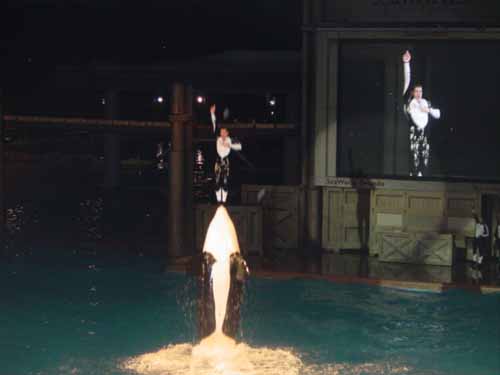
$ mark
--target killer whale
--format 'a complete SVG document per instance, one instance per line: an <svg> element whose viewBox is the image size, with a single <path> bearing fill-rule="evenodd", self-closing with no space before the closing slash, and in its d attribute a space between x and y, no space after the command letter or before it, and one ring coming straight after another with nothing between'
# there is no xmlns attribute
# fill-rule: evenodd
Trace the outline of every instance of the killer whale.
<svg viewBox="0 0 500 375"><path fill-rule="evenodd" d="M243 300L245 281L249 274L247 264L241 255L236 232L234 225L225 207L221 205L217 209L215 214L209 225L202 252L198 257L198 307L198 336L200 340L216 332L220 332L234 339L239 332L241 307Z"/></svg>

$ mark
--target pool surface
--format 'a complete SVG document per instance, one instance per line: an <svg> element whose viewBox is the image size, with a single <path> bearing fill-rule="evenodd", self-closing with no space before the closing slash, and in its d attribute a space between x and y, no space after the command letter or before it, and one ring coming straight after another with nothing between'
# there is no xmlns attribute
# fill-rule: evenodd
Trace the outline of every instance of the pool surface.
<svg viewBox="0 0 500 375"><path fill-rule="evenodd" d="M243 313L240 341L253 350L267 349L276 355L290 355L301 361L296 373L313 374L415 374L500 375L500 294L484 295L457 290L441 293L420 293L363 285L336 284L328 281L295 279L289 280L250 278ZM145 353L152 353L166 347L188 350L195 344L194 284L192 278L179 273L163 273L161 263L154 259L134 255L102 254L72 250L60 251L40 249L35 253L28 253L2 260L0 267L0 346L0 375L113 374L133 374L122 366L125 361Z"/></svg>

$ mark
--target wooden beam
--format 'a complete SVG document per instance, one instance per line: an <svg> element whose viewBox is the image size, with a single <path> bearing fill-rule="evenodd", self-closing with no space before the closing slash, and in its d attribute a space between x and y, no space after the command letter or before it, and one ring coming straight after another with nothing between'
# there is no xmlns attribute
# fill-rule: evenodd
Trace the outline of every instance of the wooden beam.
<svg viewBox="0 0 500 375"><path fill-rule="evenodd" d="M91 128L100 127L129 128L171 128L171 122L167 121L149 121L127 120L114 120L98 118L84 118L62 117L40 116L28 116L4 115L3 118L6 124L12 126L12 124L27 125L36 125L45 126L54 125L69 126L73 125ZM297 124L285 123L251 123L220 123L220 126L230 129L246 129L267 130L294 130ZM211 124L196 124L195 126L200 129L211 129Z"/></svg>

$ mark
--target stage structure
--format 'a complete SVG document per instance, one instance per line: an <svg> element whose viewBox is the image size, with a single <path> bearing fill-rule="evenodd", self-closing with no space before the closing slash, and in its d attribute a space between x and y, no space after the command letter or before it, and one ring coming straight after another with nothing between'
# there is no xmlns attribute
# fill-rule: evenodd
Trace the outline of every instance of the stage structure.
<svg viewBox="0 0 500 375"><path fill-rule="evenodd" d="M467 116L456 108L460 87L451 78L459 73L462 66L470 68L458 77L467 85L471 67L482 78L481 61L487 60L500 43L500 3L495 1L456 1L308 0L303 2L302 53L303 70L302 91L302 160L303 212L304 247L309 248L319 247L329 250L369 248L370 254L378 254L382 261L451 265L457 248L466 248L473 231L473 213L482 214L492 228L500 212L500 183L485 183L495 178L495 171L488 165L491 175L481 170L474 170L461 157L469 151L458 152L451 146L467 137L466 124L459 123ZM421 83L425 99L432 98L432 105L442 110L439 121L430 121L426 131L431 149L430 176L410 176L410 128L405 112L403 54L407 49L412 53L411 67L412 83ZM484 92L474 92L474 96L488 97L488 80L485 74ZM469 58L471 51L485 54ZM499 160L495 153L485 159ZM497 61L490 68L499 70ZM484 142L479 148L490 150ZM460 55L465 62L454 58Z"/></svg>

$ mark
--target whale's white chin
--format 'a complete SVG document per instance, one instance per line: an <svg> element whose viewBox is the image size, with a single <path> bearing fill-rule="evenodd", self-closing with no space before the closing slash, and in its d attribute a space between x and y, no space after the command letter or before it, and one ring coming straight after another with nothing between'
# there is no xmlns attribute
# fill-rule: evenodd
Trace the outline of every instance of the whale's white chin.
<svg viewBox="0 0 500 375"><path fill-rule="evenodd" d="M216 260L221 260L228 257L233 253L240 252L236 231L233 223L225 207L221 205L218 208L213 218L208 227L203 248L203 252L207 252L212 254Z"/></svg>

